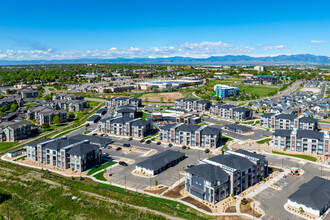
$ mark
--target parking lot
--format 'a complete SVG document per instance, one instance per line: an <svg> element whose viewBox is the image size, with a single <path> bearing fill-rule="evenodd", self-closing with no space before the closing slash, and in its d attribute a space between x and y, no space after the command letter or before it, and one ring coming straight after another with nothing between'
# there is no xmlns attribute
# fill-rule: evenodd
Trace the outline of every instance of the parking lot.
<svg viewBox="0 0 330 220"><path fill-rule="evenodd" d="M109 158L116 160L119 160L123 158L133 159L135 162L134 164L130 164L126 167L122 166L117 166L111 169L111 182L116 183L123 185L125 182L125 175L126 177L126 186L128 186L139 189L144 189L149 186L155 184L155 180L157 180L158 184L162 184L168 186L170 186L176 182L183 178L184 176L179 174L179 172L187 168L188 165L198 164L199 159L203 159L207 158L209 154L205 153L204 150L198 150L194 149L184 150L180 147L174 146L170 148L166 146L162 145L158 145L155 143L145 144L147 143L141 143L137 140L128 141L128 138L120 138L110 137L115 142L110 146L115 146L109 149L102 149L102 152L109 154ZM175 166L168 169L154 177L150 178L142 177L131 174L135 168L135 164L143 161L148 158L143 155L144 153L137 152L133 151L122 150L116 151L117 146L121 146L128 143L132 146L131 147L136 146L142 149L148 150L155 149L159 153L169 149L176 151L180 150L186 154L186 158Z"/></svg>

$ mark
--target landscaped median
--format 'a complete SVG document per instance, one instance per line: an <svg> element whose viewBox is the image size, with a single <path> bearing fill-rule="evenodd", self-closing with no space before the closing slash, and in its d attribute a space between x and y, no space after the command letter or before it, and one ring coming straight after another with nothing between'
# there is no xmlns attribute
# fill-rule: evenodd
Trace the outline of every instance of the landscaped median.
<svg viewBox="0 0 330 220"><path fill-rule="evenodd" d="M288 156L299 158L312 161L312 162L316 162L317 160L317 158L307 155L291 154L281 153L283 152L272 151L273 154L276 154Z"/></svg>
<svg viewBox="0 0 330 220"><path fill-rule="evenodd" d="M267 138L263 139L255 142L258 144L264 144L269 142L272 141L272 138Z"/></svg>
<svg viewBox="0 0 330 220"><path fill-rule="evenodd" d="M103 170L113 165L117 164L118 163L114 161L111 161L107 162L99 166L95 167L90 170L89 171L87 174L88 176L92 175L97 172L101 170Z"/></svg>

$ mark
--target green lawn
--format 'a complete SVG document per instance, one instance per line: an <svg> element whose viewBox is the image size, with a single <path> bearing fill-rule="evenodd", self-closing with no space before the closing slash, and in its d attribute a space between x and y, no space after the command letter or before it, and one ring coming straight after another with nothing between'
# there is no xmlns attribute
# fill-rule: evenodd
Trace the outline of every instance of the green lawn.
<svg viewBox="0 0 330 220"><path fill-rule="evenodd" d="M265 144L268 140L268 142L272 140L272 138L268 138L255 142L259 144Z"/></svg>
<svg viewBox="0 0 330 220"><path fill-rule="evenodd" d="M220 123L215 123L218 125L223 125Z"/></svg>
<svg viewBox="0 0 330 220"><path fill-rule="evenodd" d="M105 180L104 175L105 171L101 171L103 172L100 172L93 176L95 177L95 178L102 181L106 181L106 178Z"/></svg>
<svg viewBox="0 0 330 220"><path fill-rule="evenodd" d="M234 139L224 136L222 136L222 140L227 141L225 142L231 141Z"/></svg>
<svg viewBox="0 0 330 220"><path fill-rule="evenodd" d="M267 86L259 85L261 86L255 85L232 85L239 88L240 92L248 92L248 93L256 95L261 97L270 96L277 92L279 89L280 88L271 86Z"/></svg>
<svg viewBox="0 0 330 220"><path fill-rule="evenodd" d="M163 108L171 108L175 106L173 105L161 105L158 107Z"/></svg>
<svg viewBox="0 0 330 220"><path fill-rule="evenodd" d="M89 171L87 175L91 175L99 171L107 168L108 167L113 165L117 163L118 162L112 161L108 161L110 162L105 163L98 167L93 168L90 170Z"/></svg>
<svg viewBox="0 0 330 220"><path fill-rule="evenodd" d="M294 157L295 157L308 160L315 162L317 161L317 158L311 156L305 155L292 154L288 154L280 152L272 151L272 153L276 154L289 156Z"/></svg>
<svg viewBox="0 0 330 220"><path fill-rule="evenodd" d="M93 108L97 106L97 105L101 103L97 101L87 101L87 102L89 105L89 107Z"/></svg>
<svg viewBox="0 0 330 220"><path fill-rule="evenodd" d="M146 116L151 114L143 112L142 119L145 120L146 120Z"/></svg>
<svg viewBox="0 0 330 220"><path fill-rule="evenodd" d="M4 149L10 148L17 144L17 142L0 142L0 150L6 150Z"/></svg>
<svg viewBox="0 0 330 220"><path fill-rule="evenodd" d="M27 157L27 155L20 157L13 160L13 161L17 161Z"/></svg>

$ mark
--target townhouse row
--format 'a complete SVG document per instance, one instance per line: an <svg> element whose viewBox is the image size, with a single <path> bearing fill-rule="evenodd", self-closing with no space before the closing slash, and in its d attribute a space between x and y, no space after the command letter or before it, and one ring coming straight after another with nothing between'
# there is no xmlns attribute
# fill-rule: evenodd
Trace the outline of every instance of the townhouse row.
<svg viewBox="0 0 330 220"><path fill-rule="evenodd" d="M310 130L318 130L318 120L309 117L292 115L293 114L281 114L267 113L263 115L262 115L260 119L260 126L267 127L273 129L291 129Z"/></svg>

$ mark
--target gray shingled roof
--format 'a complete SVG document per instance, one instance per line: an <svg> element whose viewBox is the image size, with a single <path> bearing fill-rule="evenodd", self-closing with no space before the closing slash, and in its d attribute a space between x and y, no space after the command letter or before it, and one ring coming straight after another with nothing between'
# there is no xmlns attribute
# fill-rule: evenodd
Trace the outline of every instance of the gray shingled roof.
<svg viewBox="0 0 330 220"><path fill-rule="evenodd" d="M234 151L238 153L239 153L252 157L257 158L262 161L266 161L266 156L259 154L251 152L241 149Z"/></svg>
<svg viewBox="0 0 330 220"><path fill-rule="evenodd" d="M273 134L273 136L279 136L286 137L290 137L290 136L292 132L292 130L284 129L277 129Z"/></svg>
<svg viewBox="0 0 330 220"><path fill-rule="evenodd" d="M56 140L48 143L43 147L51 150L58 150L62 148L78 142L79 142L78 140L68 139L59 139L61 140Z"/></svg>
<svg viewBox="0 0 330 220"><path fill-rule="evenodd" d="M243 107L236 107L232 109L234 110L232 111L241 112L248 112L253 110Z"/></svg>
<svg viewBox="0 0 330 220"><path fill-rule="evenodd" d="M284 119L295 120L293 119L297 118L297 116L290 114L280 114L275 117L278 119Z"/></svg>
<svg viewBox="0 0 330 220"><path fill-rule="evenodd" d="M194 125L190 125L184 124L182 125L178 127L177 127L176 131L190 132L194 132L200 128L202 126Z"/></svg>
<svg viewBox="0 0 330 220"><path fill-rule="evenodd" d="M325 133L316 131L308 130L297 130L297 136L298 140L300 138L306 138L322 140L324 139L324 134Z"/></svg>
<svg viewBox="0 0 330 220"><path fill-rule="evenodd" d="M319 120L308 117L302 117L301 119L300 117L300 122L309 123L315 123Z"/></svg>
<svg viewBox="0 0 330 220"><path fill-rule="evenodd" d="M201 134L206 135L217 135L221 134L221 129L209 126L205 127L201 132Z"/></svg>
<svg viewBox="0 0 330 220"><path fill-rule="evenodd" d="M175 160L176 160L185 155L184 153L171 150L167 150L163 152L152 156L145 160L135 165L144 168L155 171L165 166Z"/></svg>
<svg viewBox="0 0 330 220"><path fill-rule="evenodd" d="M301 185L298 190L288 197L289 200L297 202L298 204L302 204L308 207L310 207L317 210L322 210L330 201L330 180L315 176L315 177L308 182Z"/></svg>
<svg viewBox="0 0 330 220"><path fill-rule="evenodd" d="M235 123L232 124L230 124L226 126L227 130L228 128L231 129L240 130L245 132L250 131L253 129L247 126L239 125Z"/></svg>
<svg viewBox="0 0 330 220"><path fill-rule="evenodd" d="M136 110L131 108L119 108L121 109L117 110L117 113L123 113L127 112L131 113L136 112Z"/></svg>
<svg viewBox="0 0 330 220"><path fill-rule="evenodd" d="M35 147L39 144L50 140L52 139L46 138L44 139L42 139L42 140L30 143L27 144L27 146L30 146Z"/></svg>
<svg viewBox="0 0 330 220"><path fill-rule="evenodd" d="M145 126L151 123L151 122L140 119L141 120L137 120L133 121L131 125L134 126Z"/></svg>
<svg viewBox="0 0 330 220"><path fill-rule="evenodd" d="M117 118L111 121L111 124L115 123L124 124L127 122L132 120L132 118L126 117L121 117Z"/></svg>
<svg viewBox="0 0 330 220"><path fill-rule="evenodd" d="M97 136L93 136L80 134L79 135L73 136L68 139L70 139L80 141L85 140L89 140L91 144L96 144L102 146L103 146L112 142L113 141L109 138L101 137Z"/></svg>
<svg viewBox="0 0 330 220"><path fill-rule="evenodd" d="M253 166L254 166L254 163L247 159L236 155L231 154L229 155L218 155L211 158L209 160L219 163L224 165L241 171Z"/></svg>
<svg viewBox="0 0 330 220"><path fill-rule="evenodd" d="M161 130L169 130L173 127L177 125L178 124L167 124L161 127L158 128Z"/></svg>
<svg viewBox="0 0 330 220"><path fill-rule="evenodd" d="M90 152L95 151L98 149L98 146L93 144L80 144L78 145L77 145L71 148L68 152L68 154L73 155L80 156L85 155Z"/></svg>
<svg viewBox="0 0 330 220"><path fill-rule="evenodd" d="M229 175L229 174L219 167L209 164L202 164L186 169L185 172L190 173L206 180L211 182L214 181L224 181L228 179Z"/></svg>

